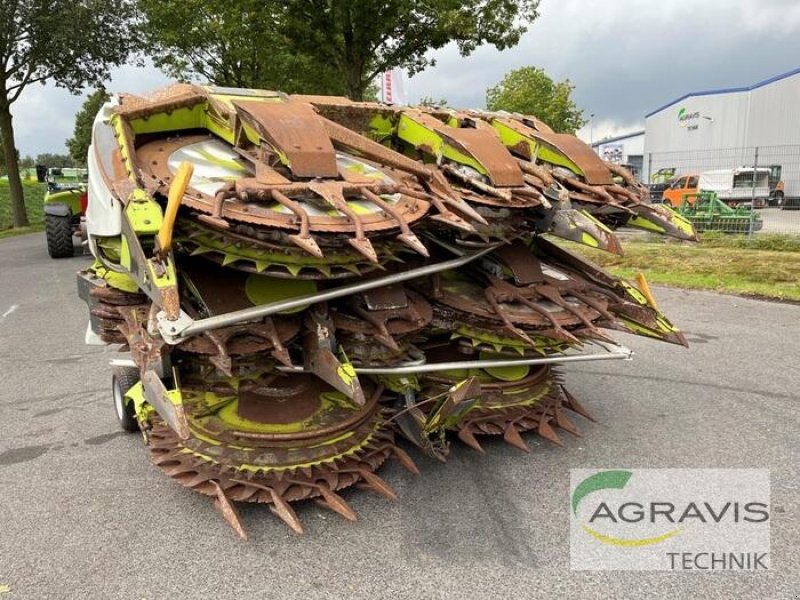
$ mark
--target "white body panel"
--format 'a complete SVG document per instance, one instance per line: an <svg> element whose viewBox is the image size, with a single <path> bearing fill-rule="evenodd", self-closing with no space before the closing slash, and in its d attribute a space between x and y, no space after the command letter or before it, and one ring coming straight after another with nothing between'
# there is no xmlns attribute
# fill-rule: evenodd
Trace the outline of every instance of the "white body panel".
<svg viewBox="0 0 800 600"><path fill-rule="evenodd" d="M87 163L89 172L88 183L88 205L86 213L86 219L87 231L90 236L115 236L121 233L122 204L116 200L107 184L95 151L98 128L108 128L113 109L117 102L114 98L102 107L94 122L92 143L89 148Z"/></svg>

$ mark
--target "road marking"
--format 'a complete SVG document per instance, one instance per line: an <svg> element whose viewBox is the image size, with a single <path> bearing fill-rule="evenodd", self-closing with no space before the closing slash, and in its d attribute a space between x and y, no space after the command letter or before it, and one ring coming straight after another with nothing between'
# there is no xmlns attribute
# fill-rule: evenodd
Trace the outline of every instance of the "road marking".
<svg viewBox="0 0 800 600"><path fill-rule="evenodd" d="M5 313L4 312L0 318L5 318L13 313L19 306L20 305L13 304Z"/></svg>

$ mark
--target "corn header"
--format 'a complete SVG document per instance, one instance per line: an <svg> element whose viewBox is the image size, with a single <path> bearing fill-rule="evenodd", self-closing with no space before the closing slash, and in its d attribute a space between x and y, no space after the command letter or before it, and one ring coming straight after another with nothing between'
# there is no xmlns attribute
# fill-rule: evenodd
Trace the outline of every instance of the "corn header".
<svg viewBox="0 0 800 600"><path fill-rule="evenodd" d="M559 363L629 358L630 351L612 341L607 331L616 329L683 345L686 340L658 309L643 279L637 287L615 278L556 242L561 238L612 252L622 252L614 230L627 225L690 241L696 237L691 225L672 209L648 203L647 191L624 170L603 162L575 137L556 134L536 118L513 114L392 107L331 97L290 96L267 91L176 85L143 97L120 95L104 107L96 119L89 156L88 236L95 264L78 275L79 292L90 308L89 343L117 344L125 354L113 362L113 398L122 427L142 433L155 466L183 485L210 497L235 532L247 537L235 503L264 503L296 533L304 530L291 503L310 499L350 520L357 517L340 492L355 484L394 500L395 492L376 472L390 458L417 474L413 459L397 442L402 436L426 454L445 460L455 438L480 452L482 436L496 435L524 451L526 431L560 444L559 430L578 434L572 415L591 416L565 387Z"/></svg>

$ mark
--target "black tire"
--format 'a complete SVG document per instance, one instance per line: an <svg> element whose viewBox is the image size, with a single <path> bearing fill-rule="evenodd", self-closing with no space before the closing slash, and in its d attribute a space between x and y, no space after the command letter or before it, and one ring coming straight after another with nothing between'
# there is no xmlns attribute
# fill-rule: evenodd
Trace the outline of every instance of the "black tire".
<svg viewBox="0 0 800 600"><path fill-rule="evenodd" d="M139 425L135 415L134 407L132 403L125 403L124 399L125 393L135 385L139 380L139 370L131 367L116 367L113 369L112 382L112 397L116 414L121 428L128 432L135 432L139 431Z"/></svg>
<svg viewBox="0 0 800 600"><path fill-rule="evenodd" d="M48 252L53 259L71 257L74 255L74 250L72 236L73 230L70 216L65 217L50 215L46 215L45 219L46 225L46 233Z"/></svg>

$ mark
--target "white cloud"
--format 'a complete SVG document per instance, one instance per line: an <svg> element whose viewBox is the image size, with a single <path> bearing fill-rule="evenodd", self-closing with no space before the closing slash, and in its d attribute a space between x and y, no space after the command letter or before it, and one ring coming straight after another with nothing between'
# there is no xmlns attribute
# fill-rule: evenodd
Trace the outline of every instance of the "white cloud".
<svg viewBox="0 0 800 600"><path fill-rule="evenodd" d="M68 90L48 84L28 86L12 108L16 144L21 156L35 156L41 153L66 153L65 141L72 136L74 127L74 117L86 98L93 91L89 89L78 95L71 94ZM165 84L169 81L160 71L151 66L141 67L127 65L114 70L111 79L105 86L109 91L143 92Z"/></svg>
<svg viewBox="0 0 800 600"><path fill-rule="evenodd" d="M486 88L497 83L508 70L527 65L543 67L555 80L569 78L576 87L574 98L587 114L594 112L593 137L597 139L642 127L645 114L688 92L713 88L747 85L800 66L800 3L795 0L704 0L663 0L657 3L640 0L542 0L541 15L517 47L501 52L489 47L480 48L470 57L462 59L453 45L432 53L438 64L406 82L412 102L424 96L447 99L453 106L484 107ZM72 135L73 117L83 100L53 86L35 86L27 90L14 108L17 143L22 155L64 150L64 140ZM168 79L154 68L124 67L115 71L109 90L139 92L164 84ZM586 127L581 133L588 140Z"/></svg>
<svg viewBox="0 0 800 600"><path fill-rule="evenodd" d="M542 0L541 15L517 47L501 52L489 47L481 48L468 58L461 58L453 45L432 54L438 65L410 79L407 86L412 101L424 96L447 98L453 106L484 106L486 88L496 84L508 70L528 65L542 67L556 80L569 78L576 87L574 99L588 114L595 113L595 136L616 135L642 126L645 114L688 92L712 88L748 85L799 66L800 46L800 4L795 0L707 0L701 3L691 0L665 0L657 3L638 0Z"/></svg>

